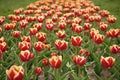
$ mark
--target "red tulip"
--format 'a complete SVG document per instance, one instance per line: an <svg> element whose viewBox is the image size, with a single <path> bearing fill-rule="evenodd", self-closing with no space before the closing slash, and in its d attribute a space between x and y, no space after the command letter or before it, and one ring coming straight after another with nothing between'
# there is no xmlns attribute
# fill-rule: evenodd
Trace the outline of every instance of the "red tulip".
<svg viewBox="0 0 120 80"><path fill-rule="evenodd" d="M53 30L54 25L51 23L50 24L46 24L46 29L50 31Z"/></svg>
<svg viewBox="0 0 120 80"><path fill-rule="evenodd" d="M95 20L95 16L89 16L88 18L88 22L93 22Z"/></svg>
<svg viewBox="0 0 120 80"><path fill-rule="evenodd" d="M49 63L48 59L44 58L43 60L42 58L42 65L47 66Z"/></svg>
<svg viewBox="0 0 120 80"><path fill-rule="evenodd" d="M89 23L84 23L83 27L84 27L85 30L87 30L91 28L91 24Z"/></svg>
<svg viewBox="0 0 120 80"><path fill-rule="evenodd" d="M107 19L108 22L111 23L115 23L116 21L116 17L112 16L114 15L109 15Z"/></svg>
<svg viewBox="0 0 120 80"><path fill-rule="evenodd" d="M34 24L33 26L35 29L36 27L38 31L42 29L42 23L36 23L38 24Z"/></svg>
<svg viewBox="0 0 120 80"><path fill-rule="evenodd" d="M4 23L5 19L5 17L4 16L0 16L0 25L2 25Z"/></svg>
<svg viewBox="0 0 120 80"><path fill-rule="evenodd" d="M59 38L63 38L67 35L66 34L64 30L60 30L56 33L58 37Z"/></svg>
<svg viewBox="0 0 120 80"><path fill-rule="evenodd" d="M80 24L82 23L82 19L81 19L77 17L73 19L73 23Z"/></svg>
<svg viewBox="0 0 120 80"><path fill-rule="evenodd" d="M30 50L31 46L31 43L30 42L22 41L23 42L19 42L18 46L21 51Z"/></svg>
<svg viewBox="0 0 120 80"><path fill-rule="evenodd" d="M119 52L119 46L114 44L115 45L110 46L110 51L114 54L120 53Z"/></svg>
<svg viewBox="0 0 120 80"><path fill-rule="evenodd" d="M94 38L94 35L99 34L99 31L94 28L92 28L90 32L90 37L93 38Z"/></svg>
<svg viewBox="0 0 120 80"><path fill-rule="evenodd" d="M63 40L56 40L55 43L56 49L61 50L66 50L68 46L68 42L67 42Z"/></svg>
<svg viewBox="0 0 120 80"><path fill-rule="evenodd" d="M34 45L35 50L40 51L41 51L45 48L45 44L39 41L40 42L35 42Z"/></svg>
<svg viewBox="0 0 120 80"><path fill-rule="evenodd" d="M93 38L93 41L94 39L95 43L100 44L103 42L105 37L104 36L104 35L99 34L95 34Z"/></svg>
<svg viewBox="0 0 120 80"><path fill-rule="evenodd" d="M81 46L82 40L83 39L79 36L75 36L77 37L72 36L71 41L73 46Z"/></svg>
<svg viewBox="0 0 120 80"><path fill-rule="evenodd" d="M57 56L58 55L54 52L53 52L49 55L53 56Z"/></svg>
<svg viewBox="0 0 120 80"><path fill-rule="evenodd" d="M20 59L24 62L30 61L33 57L34 59L34 54L29 51L30 50L24 50L26 51L21 51L19 55Z"/></svg>
<svg viewBox="0 0 120 80"><path fill-rule="evenodd" d="M118 37L119 31L119 29L110 29L110 30L106 32L106 35L109 37L114 38Z"/></svg>
<svg viewBox="0 0 120 80"><path fill-rule="evenodd" d="M108 68L108 69L113 67L114 63L115 63L115 59L112 57L104 57L102 56L100 61L103 68Z"/></svg>
<svg viewBox="0 0 120 80"><path fill-rule="evenodd" d="M39 16L38 19L38 20L41 24L45 18L44 16Z"/></svg>
<svg viewBox="0 0 120 80"><path fill-rule="evenodd" d="M77 34L78 33L82 32L82 26L77 25L74 30Z"/></svg>
<svg viewBox="0 0 120 80"><path fill-rule="evenodd" d="M90 52L84 49L82 49L79 51L80 55L82 55L89 56L90 54Z"/></svg>
<svg viewBox="0 0 120 80"><path fill-rule="evenodd" d="M100 25L99 26L102 31L105 31L107 29L108 25L109 24L104 23L100 23Z"/></svg>
<svg viewBox="0 0 120 80"><path fill-rule="evenodd" d="M20 37L21 31L14 31L13 34L14 37L16 38Z"/></svg>
<svg viewBox="0 0 120 80"><path fill-rule="evenodd" d="M83 66L86 62L87 61L85 57L84 56L74 55L73 58L72 58L74 63L78 66Z"/></svg>
<svg viewBox="0 0 120 80"><path fill-rule="evenodd" d="M26 28L27 27L28 21L24 20L20 21L20 27L22 28Z"/></svg>
<svg viewBox="0 0 120 80"><path fill-rule="evenodd" d="M96 22L100 22L101 20L101 16L100 15L96 15L95 18L95 19Z"/></svg>
<svg viewBox="0 0 120 80"><path fill-rule="evenodd" d="M59 22L59 24L58 25L60 29L65 29L66 27L66 22Z"/></svg>
<svg viewBox="0 0 120 80"><path fill-rule="evenodd" d="M41 67L36 67L34 72L39 75L43 72L42 71Z"/></svg>
<svg viewBox="0 0 120 80"><path fill-rule="evenodd" d="M20 39L23 41L30 42L31 40L30 36L24 36Z"/></svg>
<svg viewBox="0 0 120 80"><path fill-rule="evenodd" d="M49 62L52 68L56 68L57 69L58 67L59 69L62 63L62 56L52 56L49 60Z"/></svg>
<svg viewBox="0 0 120 80"><path fill-rule="evenodd" d="M30 34L31 35L35 35L37 32L37 28L30 28L29 32Z"/></svg>
<svg viewBox="0 0 120 80"><path fill-rule="evenodd" d="M2 50L2 52L6 51L8 46L6 42L1 42L0 45L0 50Z"/></svg>
<svg viewBox="0 0 120 80"><path fill-rule="evenodd" d="M39 41L44 42L46 39L46 33L41 32L37 32L39 33L36 33L36 37Z"/></svg>
<svg viewBox="0 0 120 80"><path fill-rule="evenodd" d="M99 12L102 17L107 17L109 14L110 13L106 10L102 10Z"/></svg>
<svg viewBox="0 0 120 80"><path fill-rule="evenodd" d="M22 66L18 66L15 65L11 66L12 67L8 70L6 70L6 73L9 80L23 80L24 74L24 70Z"/></svg>
<svg viewBox="0 0 120 80"><path fill-rule="evenodd" d="M86 19L90 18L89 17L89 14L83 14L83 18Z"/></svg>

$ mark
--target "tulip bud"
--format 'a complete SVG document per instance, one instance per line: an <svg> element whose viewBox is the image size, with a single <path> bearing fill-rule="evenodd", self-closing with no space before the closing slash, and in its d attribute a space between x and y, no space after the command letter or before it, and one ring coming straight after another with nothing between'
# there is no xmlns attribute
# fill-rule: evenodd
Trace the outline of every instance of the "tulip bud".
<svg viewBox="0 0 120 80"><path fill-rule="evenodd" d="M48 59L44 58L43 60L42 58L42 65L47 66L49 63Z"/></svg>
<svg viewBox="0 0 120 80"><path fill-rule="evenodd" d="M41 67L36 67L34 72L39 75L43 72L42 71Z"/></svg>

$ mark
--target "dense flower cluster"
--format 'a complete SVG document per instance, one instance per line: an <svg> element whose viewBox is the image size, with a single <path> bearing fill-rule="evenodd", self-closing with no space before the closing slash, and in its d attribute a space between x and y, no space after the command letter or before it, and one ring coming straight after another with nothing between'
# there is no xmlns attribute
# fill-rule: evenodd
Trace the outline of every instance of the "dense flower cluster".
<svg viewBox="0 0 120 80"><path fill-rule="evenodd" d="M16 61L11 64L16 64L10 67L10 70L6 70L6 73L9 80L23 80L24 76L27 77L26 75L27 73L30 74L34 72L35 74L40 75L43 71L43 73L51 71L51 69L55 70L61 69L60 74L64 73L69 67L67 67L67 63L69 63L71 67L71 69L75 69L77 67L84 67L84 65L86 70L86 67L87 63L93 62L94 65L99 65L95 64L96 63L101 64L103 68L105 68L109 69L113 67L114 67L117 58L114 57L114 54L120 53L120 46L115 39L120 37L120 29L118 28L112 28L108 26L111 25L115 23L116 22L116 18L112 15L110 15L109 11L105 10L101 10L99 6L95 6L90 0L57 0L54 2L51 0L39 0L27 6L26 9L22 8L21 8L14 10L14 14L11 14L6 17L0 16L0 25L4 27L0 27L0 35L4 37L0 37L0 61L4 56L4 58L9 55L10 55L10 59L11 61L15 59ZM3 56L4 52L9 54ZM17 56L18 57L13 57L13 59L11 59L13 55ZM9 20L9 23L5 20ZM15 66L19 64L20 66ZM30 71L33 70L35 71Z"/></svg>

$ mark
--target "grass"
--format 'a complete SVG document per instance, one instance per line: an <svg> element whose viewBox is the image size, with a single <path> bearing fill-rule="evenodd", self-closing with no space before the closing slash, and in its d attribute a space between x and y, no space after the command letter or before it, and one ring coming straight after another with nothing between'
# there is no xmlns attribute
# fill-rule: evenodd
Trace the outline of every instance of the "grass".
<svg viewBox="0 0 120 80"><path fill-rule="evenodd" d="M0 15L3 16L7 16L8 14L12 14L14 9L17 9L23 7L24 8L31 3L36 1L38 0L11 0L13 1L9 0L0 0Z"/></svg>
<svg viewBox="0 0 120 80"><path fill-rule="evenodd" d="M114 15L117 19L117 21L114 26L117 27L119 27L120 25L120 0L91 0L93 1L95 5L100 6L101 9L105 9L109 11L111 14L112 15Z"/></svg>

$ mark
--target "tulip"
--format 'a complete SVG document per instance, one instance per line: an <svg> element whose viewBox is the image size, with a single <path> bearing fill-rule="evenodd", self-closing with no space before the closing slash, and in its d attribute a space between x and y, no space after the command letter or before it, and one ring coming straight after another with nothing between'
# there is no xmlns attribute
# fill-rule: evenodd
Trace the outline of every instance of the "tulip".
<svg viewBox="0 0 120 80"><path fill-rule="evenodd" d="M49 55L53 56L57 56L58 55L54 52L53 52Z"/></svg>
<svg viewBox="0 0 120 80"><path fill-rule="evenodd" d="M105 23L101 23L99 26L102 31L105 31L107 29L108 25L108 24Z"/></svg>
<svg viewBox="0 0 120 80"><path fill-rule="evenodd" d="M73 58L72 58L74 63L78 66L83 66L86 62L87 61L85 57L84 56L74 55Z"/></svg>
<svg viewBox="0 0 120 80"><path fill-rule="evenodd" d="M38 19L38 20L41 24L45 18L44 16L39 16Z"/></svg>
<svg viewBox="0 0 120 80"><path fill-rule="evenodd" d="M34 24L33 26L35 29L36 27L38 31L42 29L42 23L36 23L38 24Z"/></svg>
<svg viewBox="0 0 120 80"><path fill-rule="evenodd" d="M95 37L93 36L99 33L99 31L94 28L92 28L90 32L90 37L93 38Z"/></svg>
<svg viewBox="0 0 120 80"><path fill-rule="evenodd" d="M107 19L108 22L111 23L115 23L116 21L116 17L112 16L114 15L109 15Z"/></svg>
<svg viewBox="0 0 120 80"><path fill-rule="evenodd" d="M95 16L89 16L88 18L88 22L93 22L95 20Z"/></svg>
<svg viewBox="0 0 120 80"><path fill-rule="evenodd" d="M66 34L64 30L60 30L56 33L58 37L59 38L63 38L67 35Z"/></svg>
<svg viewBox="0 0 120 80"><path fill-rule="evenodd" d="M49 62L52 68L56 68L56 69L61 67L62 61L62 56L52 56L49 60Z"/></svg>
<svg viewBox="0 0 120 80"><path fill-rule="evenodd" d="M105 37L104 36L104 35L99 34L95 34L93 38L93 41L94 39L95 43L100 44L103 42Z"/></svg>
<svg viewBox="0 0 120 80"><path fill-rule="evenodd" d="M84 49L82 49L79 51L80 55L82 55L89 56L90 54L90 52Z"/></svg>
<svg viewBox="0 0 120 80"><path fill-rule="evenodd" d="M31 35L35 35L37 32L37 28L30 28L29 32L30 34Z"/></svg>
<svg viewBox="0 0 120 80"><path fill-rule="evenodd" d="M21 31L14 31L13 34L14 37L16 38L20 37Z"/></svg>
<svg viewBox="0 0 120 80"><path fill-rule="evenodd" d="M109 14L110 13L106 10L102 10L99 12L102 17L107 17Z"/></svg>
<svg viewBox="0 0 120 80"><path fill-rule="evenodd" d="M19 55L20 59L24 62L26 62L32 59L33 57L34 59L34 54L29 51L30 50L24 50L26 51L21 51Z"/></svg>
<svg viewBox="0 0 120 80"><path fill-rule="evenodd" d="M20 21L20 27L22 28L26 28L28 23L28 21L27 20L24 20Z"/></svg>
<svg viewBox="0 0 120 80"><path fill-rule="evenodd" d="M78 33L82 32L82 26L77 25L74 30L77 34Z"/></svg>
<svg viewBox="0 0 120 80"><path fill-rule="evenodd" d="M18 46L21 51L28 50L30 50L31 46L31 43L30 42L22 41L23 42L19 42Z"/></svg>
<svg viewBox="0 0 120 80"><path fill-rule="evenodd" d="M31 40L30 36L24 36L20 39L23 41L30 42Z"/></svg>
<svg viewBox="0 0 120 80"><path fill-rule="evenodd" d="M81 46L82 40L83 39L79 36L76 36L75 38L73 35L71 39L72 45L78 47L76 46Z"/></svg>
<svg viewBox="0 0 120 80"><path fill-rule="evenodd" d="M89 14L83 14L83 18L86 19L90 18L89 17Z"/></svg>
<svg viewBox="0 0 120 80"><path fill-rule="evenodd" d="M50 31L52 31L54 26L51 22L50 24L46 24L46 29Z"/></svg>
<svg viewBox="0 0 120 80"><path fill-rule="evenodd" d="M95 20L96 22L100 22L101 21L101 17L102 16L99 15L95 16Z"/></svg>
<svg viewBox="0 0 120 80"><path fill-rule="evenodd" d="M39 33L36 33L36 37L39 41L44 42L46 39L46 33L41 32L37 32Z"/></svg>
<svg viewBox="0 0 120 80"><path fill-rule="evenodd" d="M108 68L106 69L112 68L115 62L115 59L112 57L103 57L102 55L100 62L103 68Z"/></svg>
<svg viewBox="0 0 120 80"><path fill-rule="evenodd" d="M34 72L39 75L43 72L42 71L41 67L36 67L34 71Z"/></svg>
<svg viewBox="0 0 120 80"><path fill-rule="evenodd" d="M91 28L91 24L89 23L84 23L83 27L84 27L85 30L87 30Z"/></svg>
<svg viewBox="0 0 120 80"><path fill-rule="evenodd" d="M58 26L59 26L60 29L65 29L66 27L66 23L64 22L59 22Z"/></svg>
<svg viewBox="0 0 120 80"><path fill-rule="evenodd" d="M49 63L48 59L44 58L43 60L42 58L42 65L47 66Z"/></svg>
<svg viewBox="0 0 120 80"><path fill-rule="evenodd" d="M110 30L106 32L106 34L108 37L115 38L117 37L119 33L119 29L110 29Z"/></svg>
<svg viewBox="0 0 120 80"><path fill-rule="evenodd" d="M24 70L22 66L18 66L15 65L11 66L12 67L8 70L6 70L6 73L9 80L23 80L24 74Z"/></svg>
<svg viewBox="0 0 120 80"><path fill-rule="evenodd" d="M8 46L6 42L1 42L0 45L0 50L2 50L2 52L6 51Z"/></svg>
<svg viewBox="0 0 120 80"><path fill-rule="evenodd" d="M114 54L120 53L119 52L119 46L114 44L115 45L110 46L110 51Z"/></svg>
<svg viewBox="0 0 120 80"><path fill-rule="evenodd" d="M77 17L73 19L73 23L80 24L82 23L82 19L81 19Z"/></svg>
<svg viewBox="0 0 120 80"><path fill-rule="evenodd" d="M5 19L5 17L4 16L0 16L0 25L2 25L4 23Z"/></svg>
<svg viewBox="0 0 120 80"><path fill-rule="evenodd" d="M67 42L63 40L56 40L55 43L56 49L61 50L66 50L68 46L68 42Z"/></svg>
<svg viewBox="0 0 120 80"><path fill-rule="evenodd" d="M45 48L45 44L39 41L37 42L35 42L34 45L35 50L40 51L41 51Z"/></svg>

